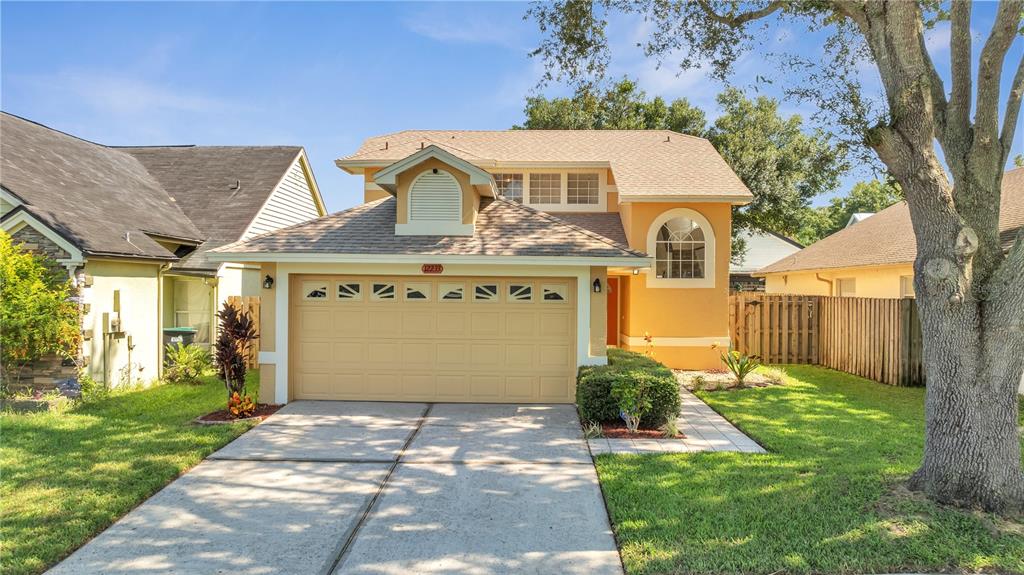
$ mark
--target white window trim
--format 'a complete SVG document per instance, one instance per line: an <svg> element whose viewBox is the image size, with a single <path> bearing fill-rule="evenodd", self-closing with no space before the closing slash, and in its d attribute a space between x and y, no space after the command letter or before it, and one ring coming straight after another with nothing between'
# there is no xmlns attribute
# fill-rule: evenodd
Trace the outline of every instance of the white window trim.
<svg viewBox="0 0 1024 575"><path fill-rule="evenodd" d="M715 288L717 250L714 231L709 221L699 212L693 209L680 207L669 210L661 214L654 220L649 228L647 238L647 253L651 258L656 258L656 241L659 230L666 223L672 219L679 217L685 217L695 222L702 228L705 238L705 260L704 264L705 278L656 278L656 261L652 263L652 267L641 271L646 274L646 288Z"/></svg>
<svg viewBox="0 0 1024 575"><path fill-rule="evenodd" d="M523 174L523 204L537 210L547 212L606 212L607 208L609 188L607 169L582 168L578 169L545 169L523 170L513 172ZM568 173L586 174L595 172L598 176L598 204L568 204ZM532 203L530 194L531 186L531 174L550 174L555 173L560 174L560 204L538 204ZM509 173L513 170L507 169L502 172L495 169L495 173Z"/></svg>

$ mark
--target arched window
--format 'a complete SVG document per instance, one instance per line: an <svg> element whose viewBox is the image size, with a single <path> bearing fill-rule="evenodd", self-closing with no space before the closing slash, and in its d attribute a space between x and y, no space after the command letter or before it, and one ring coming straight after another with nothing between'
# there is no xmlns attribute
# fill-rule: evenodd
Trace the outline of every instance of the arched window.
<svg viewBox="0 0 1024 575"><path fill-rule="evenodd" d="M715 275L715 240L713 231L707 219L697 211L686 208L676 208L663 213L653 221L648 234L648 254L654 258L653 267L648 274L648 286L653 287L713 287Z"/></svg>
<svg viewBox="0 0 1024 575"><path fill-rule="evenodd" d="M663 224L658 232L655 249L655 270L657 278L686 279L705 277L706 244L703 231L697 222L685 217L676 217Z"/></svg>
<svg viewBox="0 0 1024 575"><path fill-rule="evenodd" d="M433 169L420 174L414 181L410 187L409 198L409 221L461 222L462 206L462 192L459 184L455 177L443 170Z"/></svg>

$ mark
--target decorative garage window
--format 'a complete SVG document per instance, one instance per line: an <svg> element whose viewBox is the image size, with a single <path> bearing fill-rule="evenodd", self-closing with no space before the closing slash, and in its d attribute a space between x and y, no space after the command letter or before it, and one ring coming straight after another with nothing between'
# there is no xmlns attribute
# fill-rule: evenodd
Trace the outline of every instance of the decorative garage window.
<svg viewBox="0 0 1024 575"><path fill-rule="evenodd" d="M599 204L599 179L597 173L569 173L567 176L567 204L590 204L595 205Z"/></svg>
<svg viewBox="0 0 1024 575"><path fill-rule="evenodd" d="M302 287L303 299L308 300L326 300L328 296L328 286L326 282L303 282Z"/></svg>
<svg viewBox="0 0 1024 575"><path fill-rule="evenodd" d="M410 301L429 301L431 292L429 283L405 283L405 300Z"/></svg>
<svg viewBox="0 0 1024 575"><path fill-rule="evenodd" d="M675 208L662 213L652 223L648 231L647 254L654 257L654 268L647 273L647 287L685 287L708 288L715 286L715 241L714 232L708 220L698 211L687 208Z"/></svg>
<svg viewBox="0 0 1024 575"><path fill-rule="evenodd" d="M443 283L439 285L439 299L442 301L463 301L465 297L465 285L456 283Z"/></svg>
<svg viewBox="0 0 1024 575"><path fill-rule="evenodd" d="M461 222L462 214L462 192L458 181L448 172L441 170L434 169L420 174L411 185L409 195L409 221Z"/></svg>
<svg viewBox="0 0 1024 575"><path fill-rule="evenodd" d="M498 193L506 199L519 203L523 203L523 174L519 173L507 173L503 174L499 173L493 175L496 183Z"/></svg>
<svg viewBox="0 0 1024 575"><path fill-rule="evenodd" d="M531 284L520 284L510 283L508 287L508 302L530 302L533 298L533 289Z"/></svg>
<svg viewBox="0 0 1024 575"><path fill-rule="evenodd" d="M396 299L396 283L391 282L372 283L372 294L371 299L377 301L388 300L392 300Z"/></svg>
<svg viewBox="0 0 1024 575"><path fill-rule="evenodd" d="M544 284L542 287L542 300L546 302L563 302L567 301L567 286L564 284Z"/></svg>
<svg viewBox="0 0 1024 575"><path fill-rule="evenodd" d="M498 284L476 284L474 287L474 301L499 301L498 290Z"/></svg>
<svg viewBox="0 0 1024 575"><path fill-rule="evenodd" d="M361 284L357 282L349 283L337 283L337 299L345 301L361 301L362 299Z"/></svg>
<svg viewBox="0 0 1024 575"><path fill-rule="evenodd" d="M529 204L561 204L561 173L531 173L529 179Z"/></svg>

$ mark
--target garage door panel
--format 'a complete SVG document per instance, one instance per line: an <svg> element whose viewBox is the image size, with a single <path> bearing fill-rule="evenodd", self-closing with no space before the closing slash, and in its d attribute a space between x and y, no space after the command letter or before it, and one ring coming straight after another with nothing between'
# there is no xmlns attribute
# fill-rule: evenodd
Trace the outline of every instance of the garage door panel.
<svg viewBox="0 0 1024 575"><path fill-rule="evenodd" d="M368 314L367 337L396 337L401 334L402 320L402 315L400 309L371 309ZM394 303L386 305L398 305Z"/></svg>
<svg viewBox="0 0 1024 575"><path fill-rule="evenodd" d="M469 336L475 338L485 338L497 336L501 333L501 313L498 311L477 311L475 310L471 312L470 332Z"/></svg>
<svg viewBox="0 0 1024 575"><path fill-rule="evenodd" d="M293 286L291 337L293 391L296 398L413 401L566 402L573 400L576 365L575 287L571 281L505 278L321 276L296 276ZM315 294L326 283L327 296ZM342 293L338 286L359 285ZM546 298L554 289L559 299ZM313 296L301 292L304 285ZM410 296L410 288L422 295Z"/></svg>
<svg viewBox="0 0 1024 575"><path fill-rule="evenodd" d="M367 315L366 310L360 309L342 309L332 312L332 334L346 334L350 336L357 337L365 336L367 333ZM348 306L354 306L354 303L349 303Z"/></svg>
<svg viewBox="0 0 1024 575"><path fill-rule="evenodd" d="M471 398L479 401L496 400L501 398L501 389L502 377L497 375L479 374L470 375Z"/></svg>

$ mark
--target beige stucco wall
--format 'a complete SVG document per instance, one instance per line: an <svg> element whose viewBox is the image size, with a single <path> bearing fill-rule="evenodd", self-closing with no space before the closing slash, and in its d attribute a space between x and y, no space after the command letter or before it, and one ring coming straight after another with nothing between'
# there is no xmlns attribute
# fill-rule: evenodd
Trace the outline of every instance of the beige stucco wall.
<svg viewBox="0 0 1024 575"><path fill-rule="evenodd" d="M127 366L129 361L128 338L104 340L102 321L103 313L112 313L114 309L114 291L120 290L120 316L125 336L130 335L134 348L130 352L131 362L135 367L131 372L131 383L147 383L159 377L161 330L161 301L162 291L158 280L159 264L126 262L113 260L88 260L83 271L92 277L92 285L83 290L84 303L89 304L89 311L83 319L83 329L91 335L91 339L83 344L83 352L89 359L87 368L92 376L99 381L106 381L107 377L104 372L104 351L106 351L110 384L115 387L121 383L121 370Z"/></svg>
<svg viewBox="0 0 1024 575"><path fill-rule="evenodd" d="M599 293L594 293L591 286L590 303L590 351L592 356L607 356L607 299L608 295L607 268L592 266L590 276L590 286L596 280L600 281L603 290Z"/></svg>
<svg viewBox="0 0 1024 575"><path fill-rule="evenodd" d="M260 305L259 348L260 352L274 352L276 348L276 308L275 289L262 290ZM261 362L259 366L260 378L259 396L261 401L273 404L275 395L275 384L276 378L275 374L276 364ZM259 278L269 275L277 282L277 265L273 263L262 263Z"/></svg>
<svg viewBox="0 0 1024 575"><path fill-rule="evenodd" d="M767 274L765 285L767 293L779 293L809 295L839 295L836 280L843 278L855 278L855 297L892 298L900 298L900 277L913 275L913 267L909 264L902 265L861 268L832 269L814 271L771 274Z"/></svg>

